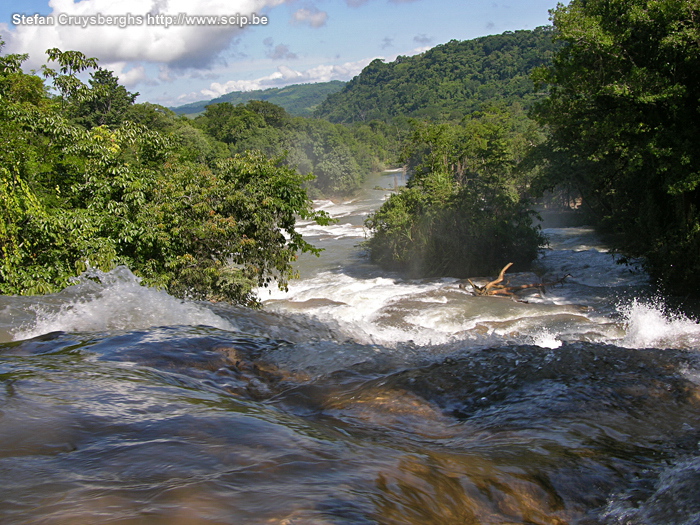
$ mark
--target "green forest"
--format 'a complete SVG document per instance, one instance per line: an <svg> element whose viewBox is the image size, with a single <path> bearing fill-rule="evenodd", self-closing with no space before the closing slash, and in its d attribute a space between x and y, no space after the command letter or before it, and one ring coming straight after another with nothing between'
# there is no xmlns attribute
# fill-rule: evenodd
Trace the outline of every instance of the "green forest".
<svg viewBox="0 0 700 525"><path fill-rule="evenodd" d="M399 57L389 64L376 59L346 85L333 84L322 102L310 102L292 89L286 94L306 109L301 113L261 99L209 101L191 119L155 104L141 103L96 61L76 51L47 49L48 66L28 74L21 69L28 56L0 53L0 136L5 146L0 154L0 294L38 294L59 291L89 266L106 270L125 264L148 285L161 287L177 296L256 305L254 291L258 286L285 285L295 276L294 261L300 252L319 253L295 229L298 218L326 223L329 216L313 210L312 198L350 196L371 172L401 166L411 175L406 187L395 192L367 221L369 256L381 266L415 276L471 276L492 273L508 262L527 269L545 244L533 207L546 193L577 195L590 222L607 234L621 255L641 258L654 281L671 292L700 296L700 177L697 141L700 118L700 0L575 0L552 9L552 26L443 44L414 57Z"/></svg>
<svg viewBox="0 0 700 525"><path fill-rule="evenodd" d="M387 267L406 270L413 275L465 275L496 271L505 262L530 263L543 241L532 221L532 205L548 191L579 197L588 221L605 234L623 261L639 257L655 283L667 293L700 297L700 81L700 3L696 0L575 0L551 10L552 27L459 43L454 41L424 54L390 64L375 63L319 107L319 113L342 123L376 115L396 121L402 115L414 115L408 121L412 130L402 142L402 161L414 172L406 190L393 196L367 223L373 235L368 242L372 258ZM431 66L428 58L461 47L471 50L470 66L454 77L449 72L459 70L462 62L454 57ZM457 79L464 85L481 78L480 88L456 90L451 97L446 86ZM509 64L499 75L485 67L492 63ZM370 95L372 78L393 89L377 89ZM430 88L422 92L416 78L424 79ZM420 107L411 107L411 100L422 100ZM513 85L530 86L519 91ZM494 97L480 97L490 91Z"/></svg>
<svg viewBox="0 0 700 525"><path fill-rule="evenodd" d="M644 258L649 274L670 291L684 295L700 296L700 138L700 2L696 0L640 0L628 1L578 0L553 11L554 35L563 46L550 67L537 70L534 79L538 85L547 86L550 95L536 105L533 116L547 132L547 139L533 153L532 161L542 168L540 184L550 187L566 184L579 192L596 225L610 235L621 253Z"/></svg>
<svg viewBox="0 0 700 525"><path fill-rule="evenodd" d="M531 150L545 141L545 130L528 115L532 107L547 94L538 89L531 77L539 67L550 65L558 47L551 26L529 31L516 31L463 42L453 41L413 57L401 57L389 64L376 60L369 65L341 91L328 97L316 112L317 116L354 127L382 122L392 131L389 150L397 153L396 160L411 175L406 188L392 196L365 224L371 235L366 243L371 259L386 268L403 272L412 277L440 276L465 277L492 273L512 261L516 270L526 269L537 257L546 240L537 227L533 210L541 167L527 164Z"/></svg>
<svg viewBox="0 0 700 525"><path fill-rule="evenodd" d="M315 116L335 122L352 123L377 119L384 120L400 117L430 120L458 120L466 115L491 105L496 101L510 104L517 102L526 108L539 98L530 76L535 67L550 64L557 45L552 38L551 27L543 27L530 31L523 30L464 41L454 40L412 57L399 56L392 64L376 59L340 91L327 97L316 109Z"/></svg>
<svg viewBox="0 0 700 525"><path fill-rule="evenodd" d="M281 107L265 101L252 100L244 104L233 105L225 102L207 106L205 112L193 120L192 124L218 143L225 145L225 153L233 155L253 151L261 152L271 158L279 158L281 163L290 167L301 173L309 173L314 176L307 188L312 197L348 195L358 188L368 173L383 169L392 156L389 152L391 146L385 135L386 127L379 124L348 127L322 120L291 116Z"/></svg>

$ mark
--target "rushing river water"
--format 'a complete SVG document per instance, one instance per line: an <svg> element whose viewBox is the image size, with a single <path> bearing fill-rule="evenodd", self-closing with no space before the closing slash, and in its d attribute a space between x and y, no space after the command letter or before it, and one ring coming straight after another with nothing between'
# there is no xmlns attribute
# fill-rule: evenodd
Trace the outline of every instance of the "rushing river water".
<svg viewBox="0 0 700 525"><path fill-rule="evenodd" d="M363 219L385 199L393 174L369 182L366 191L351 203L317 203L340 221L332 226L301 225L306 237L326 252L299 260L302 277L286 291L259 292L266 308L254 311L228 305L186 302L142 286L126 268L88 275L61 293L42 297L0 297L0 523L5 524L490 524L700 524L700 325L683 314L670 312L648 289L645 275L636 267L618 264L589 228L546 228L550 244L531 274L513 274L513 283L556 280L570 273L564 284L530 292L519 302L505 298L473 297L454 279L409 281L369 265L357 244L364 238Z"/></svg>

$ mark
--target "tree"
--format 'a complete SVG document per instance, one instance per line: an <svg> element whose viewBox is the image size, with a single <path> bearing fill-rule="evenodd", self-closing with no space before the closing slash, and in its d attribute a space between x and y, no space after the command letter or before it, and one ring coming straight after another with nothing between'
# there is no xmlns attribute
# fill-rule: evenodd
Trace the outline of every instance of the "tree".
<svg viewBox="0 0 700 525"><path fill-rule="evenodd" d="M234 106L229 103L225 102L208 106L205 112L198 120L201 126L214 138L227 144L235 144L244 141L261 129L265 127L265 120L262 115L246 108L242 105Z"/></svg>
<svg viewBox="0 0 700 525"><path fill-rule="evenodd" d="M465 277L493 272L511 260L523 269L536 258L544 239L533 223L526 196L528 185L527 178L515 169L520 134L518 119L496 110L467 116L460 124L415 122L413 135L402 157L413 173L406 188L395 194L365 222L373 235L367 242L371 259L385 267L406 272L414 276L444 276Z"/></svg>
<svg viewBox="0 0 700 525"><path fill-rule="evenodd" d="M111 126L120 124L124 119L129 108L134 102L139 93L131 93L118 83L117 77L110 71L99 67L91 73L90 88L84 99L79 102L74 110L76 121L88 128L105 125Z"/></svg>
<svg viewBox="0 0 700 525"><path fill-rule="evenodd" d="M700 293L700 151L697 145L700 123L700 2L696 0L574 0L567 6L559 5L552 14L556 38L564 44L550 67L538 71L535 78L539 83L549 85L550 97L536 108L535 116L550 129L550 138L544 146L545 179L550 187L562 182L575 186L603 229L618 235L620 248L632 255L644 256L651 274L675 289Z"/></svg>
<svg viewBox="0 0 700 525"><path fill-rule="evenodd" d="M296 273L291 263L299 251L317 254L321 251L308 244L296 230L296 217L327 224L329 220L325 213L314 211L303 187L305 177L257 153L247 153L218 161L210 168L202 165L177 161L167 163L166 169L158 178L147 201L141 204L136 221L142 229L140 239L135 243L132 256L140 273L150 283L163 286L176 295L201 299L234 300L250 305L256 305L254 290L260 286L268 287L274 279L282 289Z"/></svg>
<svg viewBox="0 0 700 525"><path fill-rule="evenodd" d="M306 184L318 195L346 195L356 191L368 172L383 169L383 160L387 155L378 134L373 132L356 134L346 126L321 120L289 116L284 109L269 102L252 100L235 106L226 102L207 106L205 113L195 120L195 125L217 140L227 144L232 154L240 154L250 151L259 151L270 157L281 157L286 165L303 173L311 173L315 176Z"/></svg>
<svg viewBox="0 0 700 525"><path fill-rule="evenodd" d="M99 66L96 58L89 58L79 51L66 51L64 52L57 48L52 48L46 51L49 60L57 62L59 66L59 70L57 71L45 65L41 68L45 78L51 78L55 89L57 89L60 95L62 109L69 99L79 103L86 99L88 90L87 86L75 75L89 69L95 69Z"/></svg>
<svg viewBox="0 0 700 525"><path fill-rule="evenodd" d="M62 51L56 47L46 51L49 60L58 63L59 67L58 71L45 65L42 68L44 77L52 79L53 86L59 93L62 110L77 122L87 128L104 125L116 125L122 122L125 114L128 109L134 102L139 93L131 93L118 83L118 79L113 72L99 67L97 59L86 57L83 53L76 51ZM93 70L90 75L89 85L85 84L76 75L89 69Z"/></svg>

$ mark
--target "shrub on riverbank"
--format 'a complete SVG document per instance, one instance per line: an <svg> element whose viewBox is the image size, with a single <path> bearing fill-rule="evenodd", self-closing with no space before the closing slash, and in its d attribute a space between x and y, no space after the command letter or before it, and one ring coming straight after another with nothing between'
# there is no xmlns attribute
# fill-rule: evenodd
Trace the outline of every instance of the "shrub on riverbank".
<svg viewBox="0 0 700 525"><path fill-rule="evenodd" d="M465 277L490 273L511 261L522 268L534 260L545 241L541 233L533 224L533 213L529 210L526 195L529 185L529 175L516 170L517 161L522 155L526 144L539 138L537 130L520 115L496 109L489 112L473 114L458 124L450 123L434 124L414 122L413 135L405 151L404 160L413 173L407 186L392 197L365 222L372 235L366 243L372 260L387 268L406 272L412 276L444 276Z"/></svg>

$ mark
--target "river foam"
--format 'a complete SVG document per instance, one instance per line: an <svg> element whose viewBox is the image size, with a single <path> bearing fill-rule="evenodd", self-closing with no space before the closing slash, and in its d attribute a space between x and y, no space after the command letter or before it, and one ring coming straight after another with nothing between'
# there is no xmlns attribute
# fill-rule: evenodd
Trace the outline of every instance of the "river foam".
<svg viewBox="0 0 700 525"><path fill-rule="evenodd" d="M57 301L39 303L30 307L35 313L34 321L26 323L12 332L14 340L26 339L55 331L74 332L92 332L118 330L135 330L158 326L188 325L192 326L206 325L227 330L237 330L234 325L198 303L178 299L157 288L143 286L138 278L126 267L120 266L109 272L91 269L81 275L74 284L57 295Z"/></svg>
<svg viewBox="0 0 700 525"><path fill-rule="evenodd" d="M387 347L408 343L426 346L466 341L480 348L505 344L531 344L550 349L559 348L564 342L589 341L629 348L663 348L700 349L700 325L696 319L670 310L661 299L633 299L617 303L610 315L600 316L593 310L565 304L552 304L541 298L532 303L520 303L501 298L477 298L458 288L454 279L406 282L384 277L362 279L343 274L321 273L314 278L291 284L289 292L276 291L266 297L266 312L245 311L246 329L264 335L283 338L291 334L291 325L308 332L308 340L317 339L322 325L329 327L327 335L362 344L377 344ZM178 299L159 289L146 287L125 267L119 267L109 272L89 270L62 292L24 307L33 316L11 331L12 340L22 340L53 332L96 332L144 329L157 326L209 326L231 331L240 331L241 311L224 311L202 303ZM277 316L277 321L270 321L272 313Z"/></svg>
<svg viewBox="0 0 700 525"><path fill-rule="evenodd" d="M625 334L623 338L615 343L621 346L631 348L700 348L700 325L697 320L678 312L671 312L661 299L641 300L636 298L630 302L617 307L621 315Z"/></svg>

